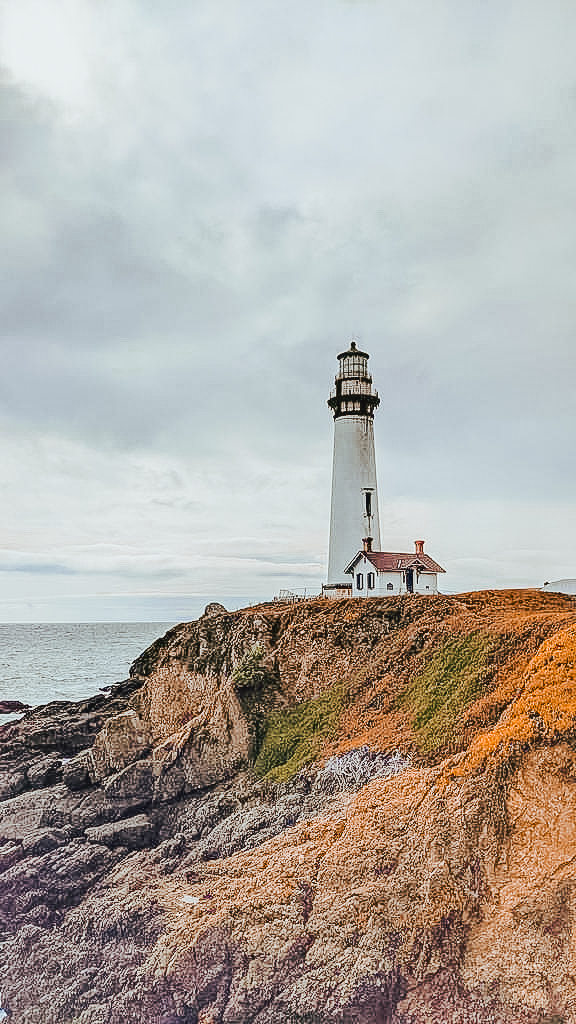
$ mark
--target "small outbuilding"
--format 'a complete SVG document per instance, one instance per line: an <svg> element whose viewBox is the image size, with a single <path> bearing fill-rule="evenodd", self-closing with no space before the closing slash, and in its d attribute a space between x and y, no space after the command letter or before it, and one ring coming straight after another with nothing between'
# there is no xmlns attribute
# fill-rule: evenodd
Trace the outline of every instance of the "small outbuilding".
<svg viewBox="0 0 576 1024"><path fill-rule="evenodd" d="M445 573L444 569L424 551L424 541L416 540L414 553L398 552L381 552L372 550L371 539L366 538L363 550L358 552L346 567L345 572L352 577L351 597L379 597L410 593L429 595L438 593L437 577L439 573Z"/></svg>
<svg viewBox="0 0 576 1024"><path fill-rule="evenodd" d="M563 579L552 582L546 582L541 588L541 592L547 593L558 593L567 595L576 596L576 579Z"/></svg>

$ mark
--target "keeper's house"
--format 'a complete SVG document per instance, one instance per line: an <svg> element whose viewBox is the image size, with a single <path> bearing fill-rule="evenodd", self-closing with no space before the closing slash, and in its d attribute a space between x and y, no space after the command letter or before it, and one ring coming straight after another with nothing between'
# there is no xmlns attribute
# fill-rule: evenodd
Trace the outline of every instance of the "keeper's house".
<svg viewBox="0 0 576 1024"><path fill-rule="evenodd" d="M377 597L411 593L430 595L438 593L437 575L446 571L428 555L424 553L424 541L415 541L415 553L372 551L371 538L364 540L364 549L356 554L344 571L352 577L351 597Z"/></svg>

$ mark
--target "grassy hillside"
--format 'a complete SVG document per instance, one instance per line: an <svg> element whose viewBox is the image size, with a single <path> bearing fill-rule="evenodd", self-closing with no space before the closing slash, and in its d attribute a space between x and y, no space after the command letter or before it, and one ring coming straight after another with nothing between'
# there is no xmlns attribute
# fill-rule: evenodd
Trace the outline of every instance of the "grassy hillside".
<svg viewBox="0 0 576 1024"><path fill-rule="evenodd" d="M342 680L341 711L337 724L333 720L322 748L324 757L365 745L374 750L398 749L418 763L437 764L449 755L469 753L464 763L467 771L475 770L490 756L510 750L514 742L528 745L544 735L551 738L570 733L576 722L576 683L574 677L576 654L576 603L571 598L526 590L473 592L450 599L411 598L398 627L383 634L364 659L364 664ZM383 601L350 602L342 611L350 617L369 610L377 618Z"/></svg>

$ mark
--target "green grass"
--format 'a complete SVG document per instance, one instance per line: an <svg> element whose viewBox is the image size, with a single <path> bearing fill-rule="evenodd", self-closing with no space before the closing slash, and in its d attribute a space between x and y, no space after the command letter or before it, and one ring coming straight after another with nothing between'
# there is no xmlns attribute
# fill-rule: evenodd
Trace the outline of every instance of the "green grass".
<svg viewBox="0 0 576 1024"><path fill-rule="evenodd" d="M272 712L268 718L262 744L254 765L255 773L261 777L265 776L276 782L288 781L298 770L314 760L319 754L323 739L336 731L344 703L344 694L342 686L335 686L318 697L300 704L293 708Z"/></svg>
<svg viewBox="0 0 576 1024"><path fill-rule="evenodd" d="M421 749L425 753L430 753L450 745L456 737L462 712L484 692L489 673L488 664L490 656L497 644L494 638L482 633L475 633L447 642L432 656L422 673L412 679L400 701L400 705L413 713L413 724Z"/></svg>

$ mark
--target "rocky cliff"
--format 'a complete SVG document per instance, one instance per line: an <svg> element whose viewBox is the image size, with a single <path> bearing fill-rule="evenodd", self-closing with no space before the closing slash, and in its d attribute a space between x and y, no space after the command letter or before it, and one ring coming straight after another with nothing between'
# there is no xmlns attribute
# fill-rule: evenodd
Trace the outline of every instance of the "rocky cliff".
<svg viewBox="0 0 576 1024"><path fill-rule="evenodd" d="M126 682L85 702L34 709L0 731L0 912L3 1008L23 1024L285 1024L469 1024L576 1024L576 933L573 928L576 851L576 605L566 597L517 590L432 598L413 597L261 606L233 613L211 606L199 621L176 627L141 654Z"/></svg>

